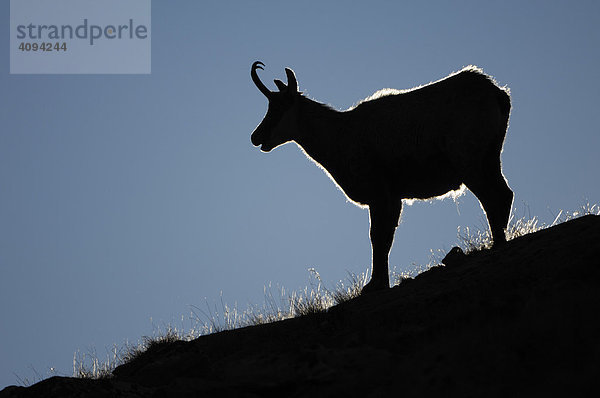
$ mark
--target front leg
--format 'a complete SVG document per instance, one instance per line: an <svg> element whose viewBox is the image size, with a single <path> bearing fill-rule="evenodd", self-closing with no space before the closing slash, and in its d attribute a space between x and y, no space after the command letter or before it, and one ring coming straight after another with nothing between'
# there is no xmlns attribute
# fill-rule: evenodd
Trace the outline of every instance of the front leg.
<svg viewBox="0 0 600 398"><path fill-rule="evenodd" d="M372 246L372 275L371 280L363 289L362 293L389 288L389 280L388 261L389 255L393 242L395 231L398 225L402 207L402 201L386 200L369 205L370 219L370 235Z"/></svg>

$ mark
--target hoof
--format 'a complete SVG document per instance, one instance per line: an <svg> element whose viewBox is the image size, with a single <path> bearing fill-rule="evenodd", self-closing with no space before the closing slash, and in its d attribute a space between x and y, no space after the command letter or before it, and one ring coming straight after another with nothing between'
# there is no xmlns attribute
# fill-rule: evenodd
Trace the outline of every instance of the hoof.
<svg viewBox="0 0 600 398"><path fill-rule="evenodd" d="M442 261L443 264L447 266L453 266L462 263L466 255L460 247L453 247L449 252L444 258Z"/></svg>
<svg viewBox="0 0 600 398"><path fill-rule="evenodd" d="M495 248L502 247L506 245L507 243L508 242L504 239L497 239L493 241L492 247Z"/></svg>
<svg viewBox="0 0 600 398"><path fill-rule="evenodd" d="M371 281L364 286L361 292L361 296L363 294L367 294L372 292L384 290L389 288L389 282L371 279Z"/></svg>

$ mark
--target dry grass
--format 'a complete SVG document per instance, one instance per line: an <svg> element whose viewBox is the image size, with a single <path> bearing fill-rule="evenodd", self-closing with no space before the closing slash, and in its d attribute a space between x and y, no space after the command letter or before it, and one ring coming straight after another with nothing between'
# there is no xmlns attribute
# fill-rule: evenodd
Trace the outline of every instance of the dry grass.
<svg viewBox="0 0 600 398"><path fill-rule="evenodd" d="M339 281L334 289L326 289L319 274L315 269L309 269L310 277L309 286L299 292L286 293L285 288L278 288L274 295L272 285L265 286L264 291L265 301L262 307L251 306L242 312L236 307L227 305L221 296L220 305L211 305L207 302L205 307L192 306L190 319L192 326L187 330L183 327L177 328L171 325L156 329L153 337L144 336L136 345L127 343L121 349L115 344L102 359L94 349L86 353L76 351L73 361L73 377L99 379L109 377L117 366L131 361L151 349L177 341L189 341L204 335L250 326L274 322L290 318L324 312L331 307L351 299L359 295L367 279L366 273L358 275L349 272L347 281Z"/></svg>
<svg viewBox="0 0 600 398"><path fill-rule="evenodd" d="M326 288L319 273L314 269L309 269L310 279L309 286L300 291L287 294L284 288L278 287L274 295L272 285L265 286L264 291L265 303L261 306L251 306L242 311L238 310L237 305L232 307L226 304L221 296L220 305L210 306L207 301L205 308L192 306L190 320L192 326L187 330L183 327L178 329L170 325L156 331L154 337L143 337L141 342L133 345L127 344L122 349L115 346L108 350L104 359L100 359L95 350L84 354L76 351L73 361L73 377L96 378L110 377L112 370L119 365L129 362L148 350L177 341L189 341L203 335L249 326L274 322L285 319L325 312L331 307L357 297L368 279L367 272L357 275L349 273L346 281L339 281L333 289ZM534 232L588 214L600 215L600 205L589 203L572 212L559 212L552 223L548 225L541 223L537 217L528 215L518 218L511 217L507 231L508 240ZM459 246L467 253L491 247L491 237L487 228L483 231L479 229L474 230L467 227L458 229ZM392 272L392 283L397 285L439 264L443 253L432 251L429 264L423 265L413 265L412 271Z"/></svg>
<svg viewBox="0 0 600 398"><path fill-rule="evenodd" d="M586 203L577 210L572 212L560 210L555 217L553 222L549 224L541 223L537 216L525 215L519 218L514 218L515 210L513 210L506 233L507 237L509 241L518 237L533 233L573 219L587 215L600 215L600 205L594 204ZM459 246L467 253L485 249L489 249L492 245L491 233L486 227L483 231L480 229L473 230L468 227L464 228L458 227Z"/></svg>

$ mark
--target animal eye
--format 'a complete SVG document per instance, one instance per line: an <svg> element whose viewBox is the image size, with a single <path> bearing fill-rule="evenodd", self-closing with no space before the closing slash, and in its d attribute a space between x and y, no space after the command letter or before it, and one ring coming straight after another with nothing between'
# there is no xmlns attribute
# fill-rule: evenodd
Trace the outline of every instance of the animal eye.
<svg viewBox="0 0 600 398"><path fill-rule="evenodd" d="M273 103L273 110L279 112L284 112L288 110L291 106L293 101L287 98L285 98L280 101Z"/></svg>

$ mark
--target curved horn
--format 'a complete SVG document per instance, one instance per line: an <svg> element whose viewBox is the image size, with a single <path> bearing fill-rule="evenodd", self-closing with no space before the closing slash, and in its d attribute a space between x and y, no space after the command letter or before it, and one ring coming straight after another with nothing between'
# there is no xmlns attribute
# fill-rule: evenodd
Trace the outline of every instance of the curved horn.
<svg viewBox="0 0 600 398"><path fill-rule="evenodd" d="M251 71L251 77L253 81L261 93L262 93L269 99L272 97L272 93L260 80L257 74L257 69L259 69L263 70L264 63L257 61L252 64Z"/></svg>
<svg viewBox="0 0 600 398"><path fill-rule="evenodd" d="M298 90L297 80L296 79L295 74L292 69L288 68L284 68L287 76L288 84L288 90L291 92L297 92Z"/></svg>

